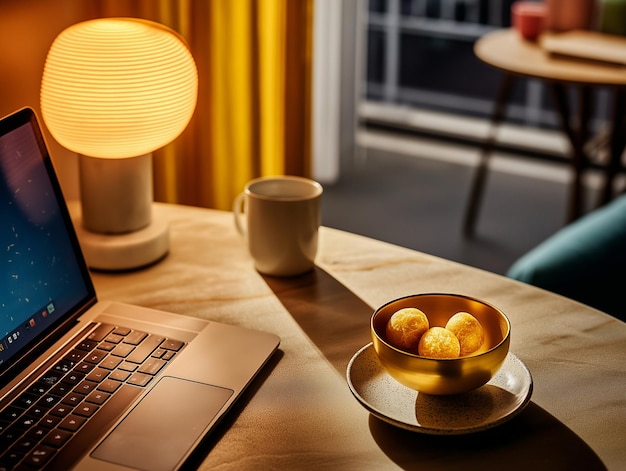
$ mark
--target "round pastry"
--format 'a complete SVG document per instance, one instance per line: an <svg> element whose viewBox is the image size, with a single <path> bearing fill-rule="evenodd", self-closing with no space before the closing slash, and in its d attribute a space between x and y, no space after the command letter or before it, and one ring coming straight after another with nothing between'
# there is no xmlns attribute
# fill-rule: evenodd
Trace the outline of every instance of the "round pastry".
<svg viewBox="0 0 626 471"><path fill-rule="evenodd" d="M442 327L433 327L424 333L419 342L418 348L418 352L420 356L432 358L457 358L460 354L460 344L453 332Z"/></svg>
<svg viewBox="0 0 626 471"><path fill-rule="evenodd" d="M418 345L421 337L429 329L429 322L427 317L421 310L414 308L404 308L395 312L388 321L386 328L386 337L389 343L398 348L411 352L417 352Z"/></svg>
<svg viewBox="0 0 626 471"><path fill-rule="evenodd" d="M466 312L458 312L450 318L445 327L448 330L454 333L460 344L460 355L466 355L475 352L483 344L484 338L484 331L479 321L473 316Z"/></svg>

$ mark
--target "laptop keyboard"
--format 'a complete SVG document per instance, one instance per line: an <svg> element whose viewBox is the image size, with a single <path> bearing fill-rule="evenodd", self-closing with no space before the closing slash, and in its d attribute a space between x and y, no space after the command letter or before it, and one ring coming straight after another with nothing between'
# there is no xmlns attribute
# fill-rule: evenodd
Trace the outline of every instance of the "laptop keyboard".
<svg viewBox="0 0 626 471"><path fill-rule="evenodd" d="M100 324L35 380L33 384L29 387L0 412L0 471L21 467L34 469L43 468L80 430L85 429L91 418L108 403L113 403L113 397L120 391L132 387L138 391L150 384L184 346L184 342L110 324Z"/></svg>

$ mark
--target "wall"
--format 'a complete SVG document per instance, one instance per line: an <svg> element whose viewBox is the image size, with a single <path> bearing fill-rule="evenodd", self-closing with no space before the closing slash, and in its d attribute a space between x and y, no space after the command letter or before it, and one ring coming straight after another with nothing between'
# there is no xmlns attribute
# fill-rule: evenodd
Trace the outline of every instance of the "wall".
<svg viewBox="0 0 626 471"><path fill-rule="evenodd" d="M77 16L76 1L24 0L0 0L0 116L5 116L25 106L32 107L40 117L39 96L40 83L48 48L56 36L66 27L83 19ZM51 138L40 119L53 161L57 170L66 198L74 199L78 197L77 168L76 156L59 145Z"/></svg>

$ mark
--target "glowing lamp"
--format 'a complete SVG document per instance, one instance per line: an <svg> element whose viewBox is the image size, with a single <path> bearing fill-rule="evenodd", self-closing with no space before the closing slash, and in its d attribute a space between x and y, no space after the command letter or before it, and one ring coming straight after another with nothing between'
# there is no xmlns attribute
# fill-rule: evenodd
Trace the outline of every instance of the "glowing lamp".
<svg viewBox="0 0 626 471"><path fill-rule="evenodd" d="M79 170L82 213L76 227L88 264L93 268L108 270L132 269L150 264L162 258L169 250L169 229L167 223L153 216L152 173L152 152L174 140L186 127L192 116L196 105L198 77L194 60L182 38L172 30L158 23L132 18L103 18L75 24L62 32L51 45L45 64L41 86L41 111L43 119L53 137L64 147L79 154Z"/></svg>

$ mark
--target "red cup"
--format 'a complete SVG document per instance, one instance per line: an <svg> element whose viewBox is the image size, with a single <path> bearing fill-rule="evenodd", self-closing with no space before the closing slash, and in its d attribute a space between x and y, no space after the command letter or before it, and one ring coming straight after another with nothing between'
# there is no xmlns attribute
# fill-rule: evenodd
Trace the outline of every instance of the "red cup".
<svg viewBox="0 0 626 471"><path fill-rule="evenodd" d="M512 22L514 27L519 33L522 38L533 41L537 39L544 29L547 12L546 4L535 2L523 1L519 1L512 4L511 8Z"/></svg>

